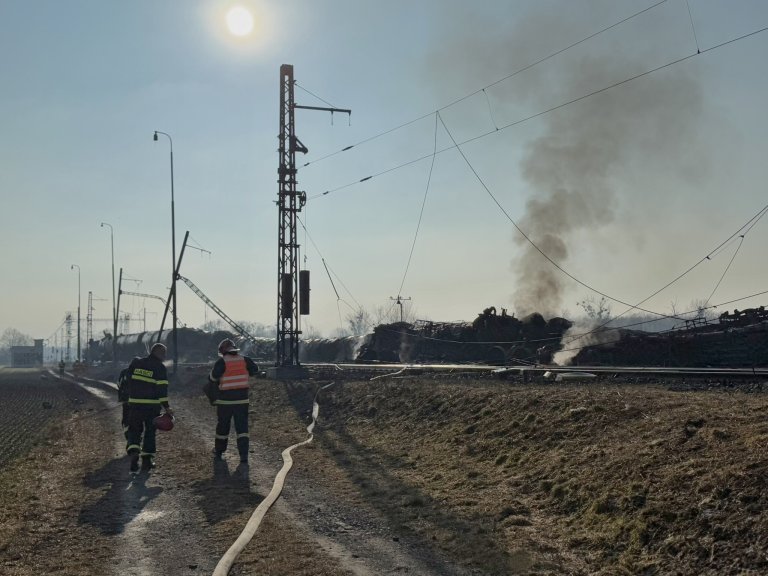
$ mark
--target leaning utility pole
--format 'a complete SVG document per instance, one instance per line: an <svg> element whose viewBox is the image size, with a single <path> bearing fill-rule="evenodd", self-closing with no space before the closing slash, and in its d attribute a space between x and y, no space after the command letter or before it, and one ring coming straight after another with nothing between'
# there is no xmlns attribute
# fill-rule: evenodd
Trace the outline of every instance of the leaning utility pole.
<svg viewBox="0 0 768 576"><path fill-rule="evenodd" d="M178 319L176 309L176 282L179 277L179 271L186 247L189 236L189 231L186 231L181 250L173 272L173 280L158 333L156 342L161 342L165 321L170 307L174 325L172 331L173 348L172 353L173 364L171 376L176 376L178 365L177 329Z"/></svg>
<svg viewBox="0 0 768 576"><path fill-rule="evenodd" d="M115 316L118 320L114 324L115 329L115 333L113 335L113 365L117 365L118 358L117 351L117 342L119 318L120 304L120 296L123 277L123 269L122 266L119 270L119 278L116 307L114 308Z"/></svg>
<svg viewBox="0 0 768 576"><path fill-rule="evenodd" d="M278 241L278 279L276 358L275 377L294 378L303 376L299 360L299 336L301 332L299 326L299 289L297 227L297 216L306 202L306 193L297 189L296 151L305 154L309 151L295 135L294 109L307 109L351 114L351 110L297 105L294 101L294 83L293 66L285 64L280 67L280 121L278 183L279 234ZM301 288L304 293L301 298L307 305L302 307L302 312L308 313L308 274L304 274L307 281Z"/></svg>

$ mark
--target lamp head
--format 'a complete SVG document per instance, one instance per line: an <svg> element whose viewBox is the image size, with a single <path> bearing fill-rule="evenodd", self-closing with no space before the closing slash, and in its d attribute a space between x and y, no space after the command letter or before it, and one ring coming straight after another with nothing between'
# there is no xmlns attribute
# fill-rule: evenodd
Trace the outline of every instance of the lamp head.
<svg viewBox="0 0 768 576"><path fill-rule="evenodd" d="M154 133L153 139L154 141L158 141L158 134L156 130Z"/></svg>

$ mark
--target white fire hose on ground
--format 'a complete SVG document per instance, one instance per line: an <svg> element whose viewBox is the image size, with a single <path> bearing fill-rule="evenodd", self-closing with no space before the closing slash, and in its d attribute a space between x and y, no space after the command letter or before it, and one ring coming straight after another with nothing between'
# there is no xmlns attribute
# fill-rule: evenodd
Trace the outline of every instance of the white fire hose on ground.
<svg viewBox="0 0 768 576"><path fill-rule="evenodd" d="M334 381L320 388L319 388L313 400L312 420L307 429L309 436L306 440L288 447L282 453L283 465L276 476L271 490L264 500L260 503L251 516L241 534L222 557L213 572L213 576L226 576L236 559L255 534L266 513L281 494L286 477L293 464L291 451L296 448L311 443L313 439L313 431L319 412L319 405L317 401L317 397L321 391L333 385Z"/></svg>

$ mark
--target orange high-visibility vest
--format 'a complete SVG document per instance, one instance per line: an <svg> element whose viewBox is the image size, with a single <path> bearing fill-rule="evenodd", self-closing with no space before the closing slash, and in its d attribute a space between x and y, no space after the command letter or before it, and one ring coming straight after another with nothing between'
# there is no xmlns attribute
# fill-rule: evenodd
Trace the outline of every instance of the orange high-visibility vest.
<svg viewBox="0 0 768 576"><path fill-rule="evenodd" d="M246 389L249 387L248 380L249 375L247 369L245 359L241 356L237 355L225 354L223 358L225 362L225 371L219 381L219 390L225 390Z"/></svg>

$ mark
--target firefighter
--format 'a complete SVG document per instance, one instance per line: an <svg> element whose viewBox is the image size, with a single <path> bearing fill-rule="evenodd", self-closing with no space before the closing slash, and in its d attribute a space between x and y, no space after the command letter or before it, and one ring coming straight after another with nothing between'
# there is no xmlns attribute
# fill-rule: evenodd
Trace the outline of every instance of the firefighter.
<svg viewBox="0 0 768 576"><path fill-rule="evenodd" d="M118 378L118 400L122 405L122 409L121 424L125 438L128 440L128 422L129 406L128 402L129 398L130 379L129 377L131 370L130 366L133 366L134 362L141 360L141 357L134 357L130 365L121 371Z"/></svg>
<svg viewBox="0 0 768 576"><path fill-rule="evenodd" d="M128 367L128 405L126 438L127 442L127 452L130 457L130 471L135 474L139 469L139 458L141 455L141 469L147 471L153 468L156 451L156 429L153 419L159 415L161 406L168 415L173 414L168 402L168 381L167 372L163 362L166 356L166 347L160 343L155 343L146 358L135 358Z"/></svg>
<svg viewBox="0 0 768 576"><path fill-rule="evenodd" d="M209 375L210 388L215 388L215 393L209 397L217 409L217 422L214 449L214 459L221 461L227 448L231 422L233 419L237 440L237 445L241 464L248 465L249 436L248 428L249 394L249 377L258 375L258 366L249 358L238 354L239 350L231 339L225 339L218 345L218 351L221 356L214 365Z"/></svg>

